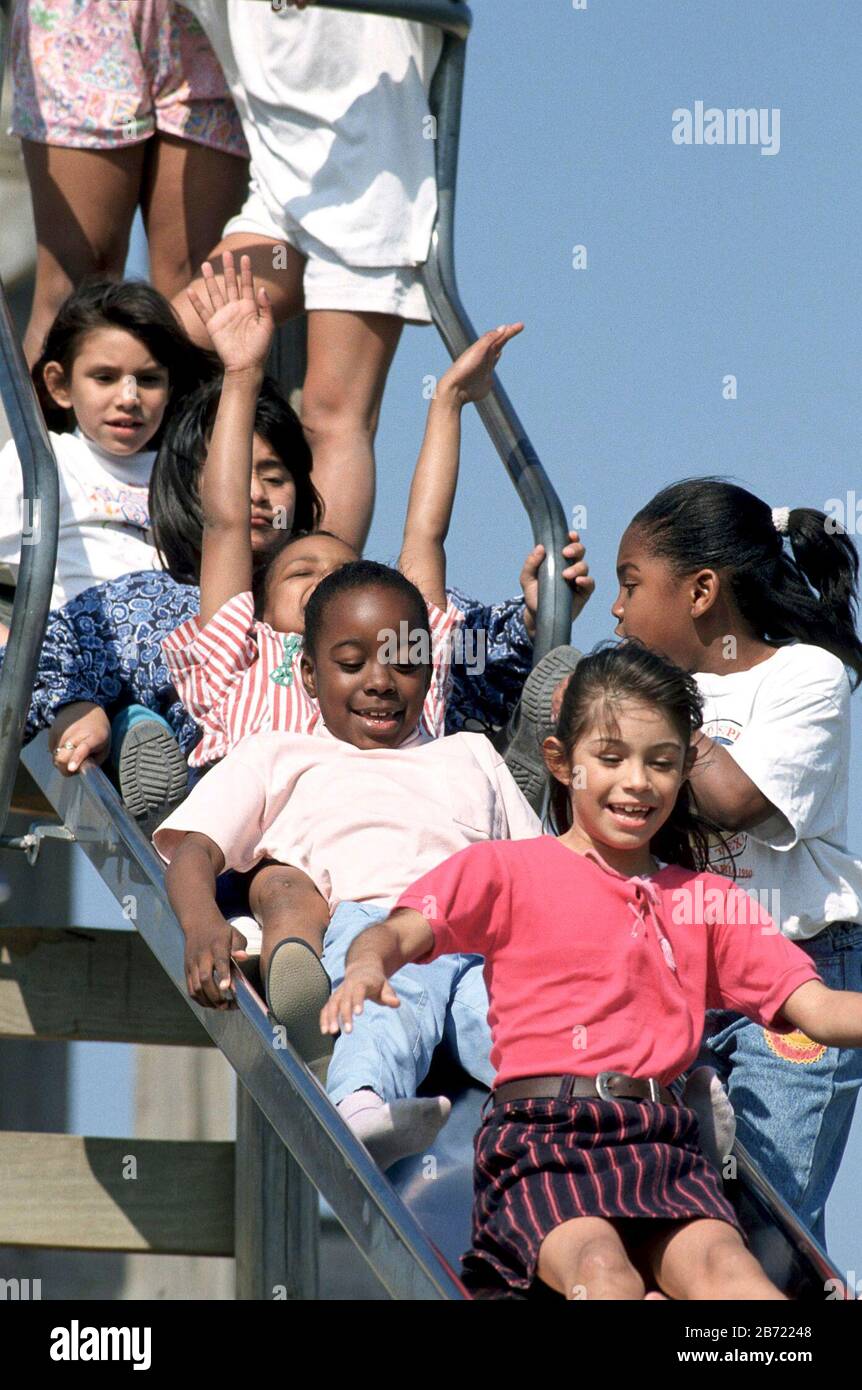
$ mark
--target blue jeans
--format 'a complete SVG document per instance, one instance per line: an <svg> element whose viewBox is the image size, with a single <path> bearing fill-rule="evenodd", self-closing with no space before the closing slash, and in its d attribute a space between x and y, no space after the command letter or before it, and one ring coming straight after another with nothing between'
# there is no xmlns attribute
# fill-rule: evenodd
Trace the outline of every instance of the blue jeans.
<svg viewBox="0 0 862 1390"><path fill-rule="evenodd" d="M862 1050L829 1048L809 1042L802 1034L776 1035L734 1012L709 1013L699 1063L714 1066L726 1083L737 1119L737 1135L770 1182L817 1239L825 1245L825 1204L836 1177L850 1131L857 1095L862 1082ZM807 943L798 943L813 961L825 984L834 989L862 991L862 925L833 924Z"/></svg>
<svg viewBox="0 0 862 1390"><path fill-rule="evenodd" d="M386 1101L414 1096L428 1071L435 1048L442 1040L465 1071L489 1087L495 1074L489 1058L491 1039L487 1018L488 1000L483 977L481 956L459 954L442 956L428 965L405 965L390 981L401 1002L398 1010L367 1001L361 1014L354 1019L352 1032L338 1037L327 1073L327 1090L334 1104L361 1087L370 1087ZM387 918L389 910L353 903L342 903L336 910L325 935L322 961L335 989L343 980L347 950L355 937L372 924Z"/></svg>

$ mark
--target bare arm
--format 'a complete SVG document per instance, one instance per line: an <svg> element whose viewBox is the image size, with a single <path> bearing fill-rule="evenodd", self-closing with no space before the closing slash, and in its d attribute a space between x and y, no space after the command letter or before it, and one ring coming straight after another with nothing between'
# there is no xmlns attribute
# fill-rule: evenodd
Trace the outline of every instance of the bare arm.
<svg viewBox="0 0 862 1390"><path fill-rule="evenodd" d="M230 1003L230 956L244 957L245 938L229 924L218 910L215 897L215 879L224 867L224 856L214 841L204 834L191 831L183 838L167 869L166 882L168 896L186 939L185 964L188 991L200 1006L225 1009Z"/></svg>
<svg viewBox="0 0 862 1390"><path fill-rule="evenodd" d="M201 479L201 498L203 521L200 592L200 620L205 626L227 600L250 589L252 581L252 551L250 535L250 485L252 461L252 440L256 405L262 377L260 373L255 375L225 374L215 425Z"/></svg>
<svg viewBox="0 0 862 1390"><path fill-rule="evenodd" d="M373 925L358 936L348 949L344 981L334 993L321 1013L321 1031L325 1033L351 1032L353 1017L362 1012L365 998L394 1008L399 1006L398 998L387 979L403 966L425 955L434 945L433 932L426 918L414 909L402 908L391 914L384 922Z"/></svg>
<svg viewBox="0 0 862 1390"><path fill-rule="evenodd" d="M819 981L809 981L797 988L783 1005L781 1012L787 1020L813 1040L833 1047L846 1048L862 1048L862 994L848 990L833 990Z"/></svg>
<svg viewBox="0 0 862 1390"><path fill-rule="evenodd" d="M256 406L274 328L271 308L265 290L255 292L249 257L241 257L241 279L238 284L230 252L224 253L224 297L209 261L202 266L208 303L189 289L190 301L206 327L225 370L218 411L202 475L200 491L203 517L200 605L201 622L205 625L227 600L252 588L252 551L250 535L250 490Z"/></svg>
<svg viewBox="0 0 862 1390"><path fill-rule="evenodd" d="M700 732L694 739L697 756L690 775L690 784L699 810L718 825L733 832L752 829L774 815L779 814L778 810L740 768L726 748Z"/></svg>
<svg viewBox="0 0 862 1390"><path fill-rule="evenodd" d="M522 330L523 324L514 324L486 333L461 355L438 382L435 395L430 405L423 443L412 482L399 565L402 572L416 584L425 598L444 610L446 606L446 568L444 544L450 523L458 475L461 433L461 411L466 403L483 399L491 389L494 370L506 343Z"/></svg>

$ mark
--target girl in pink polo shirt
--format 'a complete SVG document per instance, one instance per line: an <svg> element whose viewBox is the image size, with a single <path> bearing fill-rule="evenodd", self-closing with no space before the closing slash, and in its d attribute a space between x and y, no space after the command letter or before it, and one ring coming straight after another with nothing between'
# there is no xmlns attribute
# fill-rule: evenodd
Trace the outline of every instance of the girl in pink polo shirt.
<svg viewBox="0 0 862 1390"><path fill-rule="evenodd" d="M572 1299L642 1299L647 1288L680 1299L774 1299L783 1297L748 1251L740 1225L700 1147L696 1116L667 1089L697 1056L707 1007L733 1007L780 1034L797 1028L830 1045L862 1047L862 999L856 992L826 988L806 954L785 938L756 902L724 877L704 871L713 828L692 811L687 783L703 709L694 679L636 642L627 642L582 659L566 689L555 736L545 740L557 837L473 844L425 875L401 896L392 915L360 936L349 951L344 982L321 1014L323 1030L350 1029L365 1000L399 1006L388 977L408 962L427 963L448 952L469 951L485 955L495 1084L476 1143L473 1245L464 1262L465 1280L479 1293L525 1296L537 1282Z"/></svg>

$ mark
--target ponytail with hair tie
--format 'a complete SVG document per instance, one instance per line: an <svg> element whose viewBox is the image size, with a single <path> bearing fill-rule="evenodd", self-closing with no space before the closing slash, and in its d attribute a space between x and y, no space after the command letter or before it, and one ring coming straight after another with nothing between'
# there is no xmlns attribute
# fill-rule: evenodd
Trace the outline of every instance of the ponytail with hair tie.
<svg viewBox="0 0 862 1390"><path fill-rule="evenodd" d="M829 527L827 514L811 508L771 507L746 489L719 477L690 478L665 488L634 516L631 526L642 532L648 549L667 560L679 576L707 567L726 574L738 611L762 639L778 643L794 640L821 647L835 656L854 673L854 690L862 681L862 644L856 630L856 616L859 557L853 541L843 530Z"/></svg>

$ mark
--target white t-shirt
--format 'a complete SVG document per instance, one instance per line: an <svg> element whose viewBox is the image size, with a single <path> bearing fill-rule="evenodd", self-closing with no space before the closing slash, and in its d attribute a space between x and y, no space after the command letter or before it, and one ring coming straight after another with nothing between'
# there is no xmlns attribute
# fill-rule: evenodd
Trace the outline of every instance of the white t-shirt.
<svg viewBox="0 0 862 1390"><path fill-rule="evenodd" d="M264 733L245 738L195 786L185 802L164 821L153 837L157 852L169 862L184 832L204 833L222 849L226 868L244 872L265 857L301 869L311 878L333 911L342 900L391 905L415 879L471 843L489 839L525 839L541 835L541 823L520 792L503 760L483 734L463 732L442 738L415 737L399 748L366 750L336 739L322 727L317 734Z"/></svg>
<svg viewBox="0 0 862 1390"><path fill-rule="evenodd" d="M362 267L413 266L426 261L436 209L435 146L429 127L428 92L443 40L434 26L356 13L286 7L276 11L262 0L181 0L199 20L219 60L240 115L251 156L251 180L276 223L299 229L295 239L301 252L313 255L318 242L349 265Z"/></svg>
<svg viewBox="0 0 862 1390"><path fill-rule="evenodd" d="M58 549L51 607L58 608L90 586L135 571L162 568L156 551L149 539L148 485L156 452L146 451L123 457L107 453L79 434L51 432L49 436L57 459L59 480L59 516ZM14 440L0 450L0 581L17 583L22 537L25 544L37 543L41 527L30 501L24 507L22 475Z"/></svg>
<svg viewBox="0 0 862 1390"><path fill-rule="evenodd" d="M832 921L862 921L862 860L846 846L851 726L849 704L851 689L847 672L839 659L814 644L791 643L750 670L722 675L699 673L695 677L705 702L704 732L724 746L756 787L782 812L749 831L727 836L736 869L738 887L756 892L760 903L790 939L809 939ZM728 866L717 858L711 867L725 873Z"/></svg>

